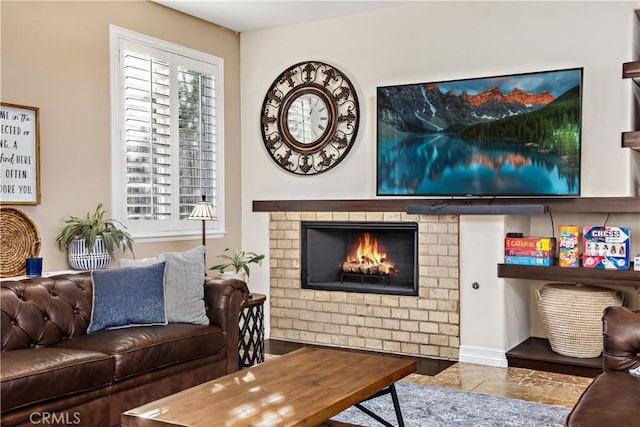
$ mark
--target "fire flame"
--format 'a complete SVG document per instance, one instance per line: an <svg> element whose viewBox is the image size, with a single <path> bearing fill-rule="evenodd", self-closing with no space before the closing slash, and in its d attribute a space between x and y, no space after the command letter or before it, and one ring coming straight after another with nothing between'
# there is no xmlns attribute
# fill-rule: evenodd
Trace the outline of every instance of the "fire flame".
<svg viewBox="0 0 640 427"><path fill-rule="evenodd" d="M387 260L387 254L381 251L377 240L369 233L363 233L359 238L359 244L355 252L349 255L343 265L343 271L366 274L390 274L396 265Z"/></svg>
<svg viewBox="0 0 640 427"><path fill-rule="evenodd" d="M358 246L356 253L356 259L366 264L374 264L372 265L381 264L386 258L386 253L381 252L378 246L378 241L372 237L370 233L363 233L359 239L360 243Z"/></svg>

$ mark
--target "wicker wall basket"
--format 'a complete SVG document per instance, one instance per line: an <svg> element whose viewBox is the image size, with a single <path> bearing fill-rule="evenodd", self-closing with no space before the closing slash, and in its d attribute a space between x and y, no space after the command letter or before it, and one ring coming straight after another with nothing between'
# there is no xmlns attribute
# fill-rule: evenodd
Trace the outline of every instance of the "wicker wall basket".
<svg viewBox="0 0 640 427"><path fill-rule="evenodd" d="M598 357L603 351L602 322L603 310L609 306L620 306L624 302L621 293L604 287L561 284L546 284L540 291L536 290L538 307L540 318L553 351L562 355L579 358L591 358Z"/></svg>
<svg viewBox="0 0 640 427"><path fill-rule="evenodd" d="M16 208L3 206L0 209L0 245L2 249L0 252L0 278L20 276L26 272L25 262L28 257L37 257L40 251L41 241L38 229L33 221L22 211Z"/></svg>

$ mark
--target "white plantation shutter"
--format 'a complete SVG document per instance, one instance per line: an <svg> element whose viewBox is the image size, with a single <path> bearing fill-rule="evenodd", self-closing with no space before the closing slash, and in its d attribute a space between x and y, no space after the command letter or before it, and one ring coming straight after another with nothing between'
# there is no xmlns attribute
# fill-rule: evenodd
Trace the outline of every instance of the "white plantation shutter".
<svg viewBox="0 0 640 427"><path fill-rule="evenodd" d="M216 137L215 128L215 79L211 76L178 66L178 97L181 108L179 113L180 149L179 155L180 165L180 215L181 219L188 217L194 206L201 198L202 194L206 195L209 202L215 205L215 196L216 181L214 172L216 168L215 155Z"/></svg>
<svg viewBox="0 0 640 427"><path fill-rule="evenodd" d="M169 67L167 63L156 60L148 56L125 50L123 54L124 78L124 133L126 148L126 202L127 220L162 220L167 221L171 219L171 147Z"/></svg>
<svg viewBox="0 0 640 427"><path fill-rule="evenodd" d="M112 90L118 106L114 127L113 156L114 168L113 193L114 217L124 223L136 238L181 236L201 233L201 222L186 219L203 194L216 208L220 221L210 221L207 225L209 229L222 230L222 187L221 118L221 59L193 51L123 30L126 36L117 38L117 65L112 64L112 73L117 69L118 82Z"/></svg>

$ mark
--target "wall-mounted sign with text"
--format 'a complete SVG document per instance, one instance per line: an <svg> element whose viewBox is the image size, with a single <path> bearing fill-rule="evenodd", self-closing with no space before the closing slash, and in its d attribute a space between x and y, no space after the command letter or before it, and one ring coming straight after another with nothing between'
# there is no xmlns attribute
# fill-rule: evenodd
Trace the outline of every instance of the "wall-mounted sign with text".
<svg viewBox="0 0 640 427"><path fill-rule="evenodd" d="M39 108L6 103L0 103L0 204L40 204L39 137Z"/></svg>

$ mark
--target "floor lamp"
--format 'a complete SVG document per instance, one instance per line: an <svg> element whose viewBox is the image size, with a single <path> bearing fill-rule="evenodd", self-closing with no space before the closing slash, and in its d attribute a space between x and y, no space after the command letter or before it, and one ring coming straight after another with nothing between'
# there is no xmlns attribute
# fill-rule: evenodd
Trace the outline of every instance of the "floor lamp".
<svg viewBox="0 0 640 427"><path fill-rule="evenodd" d="M206 196L202 194L202 200L197 203L194 207L191 213L188 218L190 220L202 220L202 245L205 246L205 276L206 274L206 220L217 220L218 218L214 207L210 203L206 201Z"/></svg>

